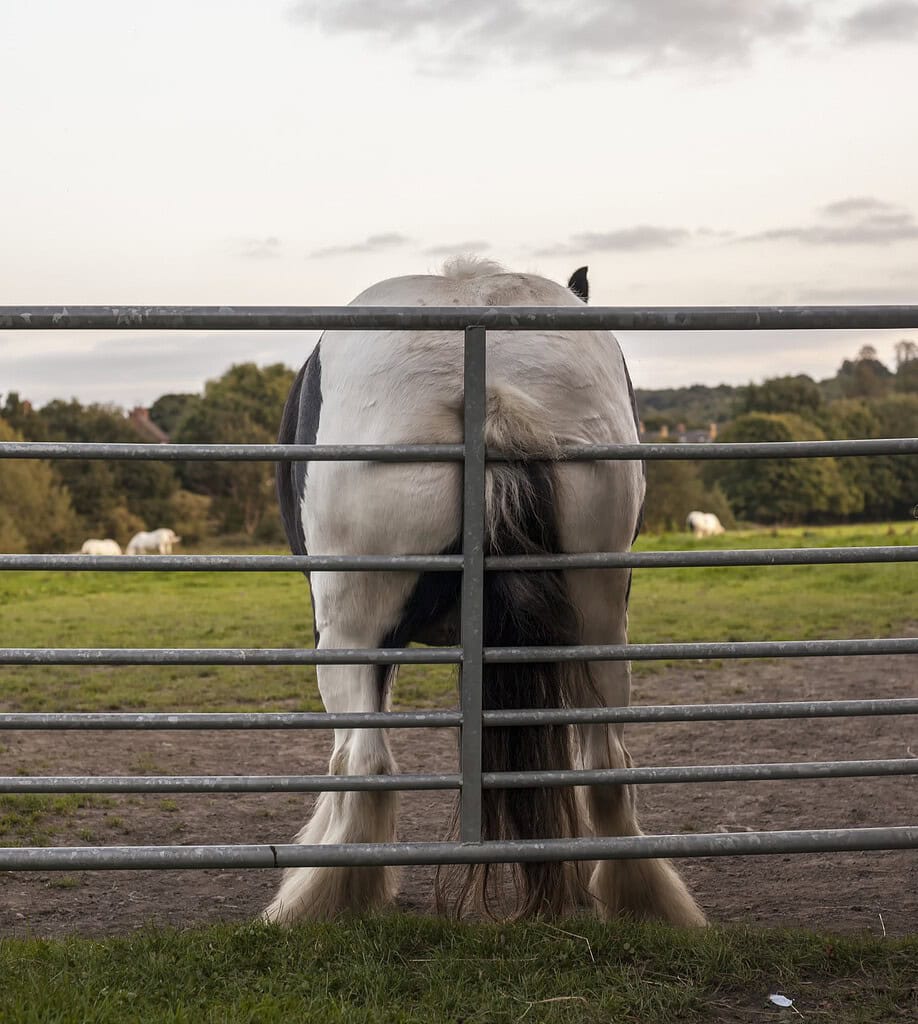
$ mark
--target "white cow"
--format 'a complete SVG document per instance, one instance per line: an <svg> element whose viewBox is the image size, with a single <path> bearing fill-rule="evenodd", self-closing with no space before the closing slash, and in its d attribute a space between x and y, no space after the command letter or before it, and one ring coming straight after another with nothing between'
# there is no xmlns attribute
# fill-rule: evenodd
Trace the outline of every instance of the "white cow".
<svg viewBox="0 0 918 1024"><path fill-rule="evenodd" d="M166 528L160 528L151 532L140 531L132 537L126 548L126 554L133 555L147 553L171 554L173 544L180 542L182 538L175 534L173 530Z"/></svg>
<svg viewBox="0 0 918 1024"><path fill-rule="evenodd" d="M103 539L96 539L92 538L86 540L81 547L81 553L88 555L122 555L122 550L119 544L114 540L109 538Z"/></svg>
<svg viewBox="0 0 918 1024"><path fill-rule="evenodd" d="M691 511L688 515L686 521L686 528L690 530L696 538L707 537L724 534L725 530L716 514L697 511Z"/></svg>

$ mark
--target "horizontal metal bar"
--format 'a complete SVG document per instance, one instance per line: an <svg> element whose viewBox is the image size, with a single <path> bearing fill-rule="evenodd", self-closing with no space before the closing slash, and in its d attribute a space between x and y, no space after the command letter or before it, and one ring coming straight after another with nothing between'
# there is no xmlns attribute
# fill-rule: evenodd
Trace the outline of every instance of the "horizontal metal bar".
<svg viewBox="0 0 918 1024"><path fill-rule="evenodd" d="M459 664L462 658L461 649L456 647L437 648L343 649L177 648L0 648L0 664L111 665L262 665L369 664Z"/></svg>
<svg viewBox="0 0 918 1024"><path fill-rule="evenodd" d="M0 870L64 870L259 868L499 863L720 856L895 850L918 848L918 826L891 826L883 827L723 833L532 840L471 843L456 842L316 845L281 844L190 846L40 847L0 848Z"/></svg>
<svg viewBox="0 0 918 1024"><path fill-rule="evenodd" d="M0 571L26 571L185 572L189 571L230 572L406 571L421 572L462 570L462 555L361 555L357 556L287 555L174 555L96 556L77 554L0 554ZM485 557L485 569L500 571L517 570L611 568L650 568L889 563L918 561L918 545L885 546L665 551L653 552L611 552Z"/></svg>
<svg viewBox="0 0 918 1024"><path fill-rule="evenodd" d="M416 712L346 713L266 713L258 712L202 713L91 712L86 713L0 713L0 730L217 730L383 728L449 728L461 725L462 715L454 711L420 711ZM483 712L485 726L669 722L677 722L880 716L918 714L918 697L868 700L832 701L760 702L737 704L642 705L625 707L499 710Z"/></svg>
<svg viewBox="0 0 918 1024"><path fill-rule="evenodd" d="M299 445L263 444L180 444L81 442L6 442L0 442L0 459L65 459L169 461L360 461L401 462L462 462L464 452L462 444L396 445ZM918 453L918 438L872 438L819 441L754 442L646 443L565 446L560 450L559 459L565 461L633 460L660 460L665 461L868 456L873 455L904 455ZM489 461L508 461L508 454L491 450L486 454Z"/></svg>
<svg viewBox="0 0 918 1024"><path fill-rule="evenodd" d="M397 775L237 776L0 776L0 793L154 793L321 792L461 789L462 777L458 774L401 774ZM579 770L484 772L481 785L486 789L507 789L599 785L767 781L918 775L918 758L846 761L769 763Z"/></svg>
<svg viewBox="0 0 918 1024"><path fill-rule="evenodd" d="M625 661L762 658L838 656L918 653L918 638L883 638L877 639L778 641L668 643L608 645L580 645L567 647L485 648L485 662L492 663L584 661Z"/></svg>
<svg viewBox="0 0 918 1024"><path fill-rule="evenodd" d="M453 790L462 788L460 774L429 773L424 774L368 775L268 776L52 776L0 776L0 794L45 793L226 793L319 792Z"/></svg>
<svg viewBox="0 0 918 1024"><path fill-rule="evenodd" d="M884 438L816 441L755 442L649 443L634 445L588 445L564 447L560 457L569 461L614 460L634 458L664 461L831 457L882 455L902 455L918 453L918 438Z"/></svg>
<svg viewBox="0 0 918 1024"><path fill-rule="evenodd" d="M33 459L42 458L65 459L166 461L350 461L416 462L462 461L463 444L369 445L224 444L181 444L81 442L1 442L0 458Z"/></svg>
<svg viewBox="0 0 918 1024"><path fill-rule="evenodd" d="M764 702L667 705L637 705L625 707L496 710L484 712L485 726L627 723L682 722L881 716L918 714L918 698L883 699L820 701ZM0 716L0 729L3 725L3 716Z"/></svg>
<svg viewBox="0 0 918 1024"><path fill-rule="evenodd" d="M285 555L166 555L96 556L77 554L56 555L34 554L30 555L0 555L0 570L34 571L39 570L119 572L151 571L156 572L253 572L384 571L428 572L433 571L462 571L462 555L361 555L357 556Z"/></svg>
<svg viewBox="0 0 918 1024"><path fill-rule="evenodd" d="M445 728L461 726L462 716L458 711L431 711L358 712L338 713L316 712L278 712L178 713L162 712L0 713L0 730L259 730L385 728Z"/></svg>
<svg viewBox="0 0 918 1024"><path fill-rule="evenodd" d="M613 769L499 772L484 772L483 787L493 789L555 787L575 785L692 783L818 779L918 775L918 758L885 759L840 761L649 767Z"/></svg>
<svg viewBox="0 0 918 1024"><path fill-rule="evenodd" d="M850 564L909 562L918 561L918 545L877 546L853 547L658 551L654 552L604 552L533 556L502 556L485 558L486 569L497 570L576 569L599 568L662 568L795 565L825 564L829 565ZM51 556L6 556L11 557L55 557ZM4 568L4 560L0 555L0 569Z"/></svg>
<svg viewBox="0 0 918 1024"><path fill-rule="evenodd" d="M462 659L461 647L435 648L350 649L228 648L0 648L0 664L85 665L127 664L133 665L240 665L381 664L459 664ZM485 648L485 663L649 660L675 660L837 656L918 653L918 638L880 638L876 639L681 643Z"/></svg>
<svg viewBox="0 0 918 1024"><path fill-rule="evenodd" d="M0 306L0 330L367 330L462 330L473 325L492 330L680 330L907 329L918 327L918 305L890 305L627 307L565 306L445 307L389 306L82 306Z"/></svg>
<svg viewBox="0 0 918 1024"><path fill-rule="evenodd" d="M223 730L377 728L450 728L461 726L461 712L436 711L327 713L323 712L279 712L175 713L164 712L0 713L0 730ZM496 710L483 712L484 726L673 722L719 721L884 716L918 714L918 698L884 699L821 701L759 702L727 704L640 705L625 707Z"/></svg>

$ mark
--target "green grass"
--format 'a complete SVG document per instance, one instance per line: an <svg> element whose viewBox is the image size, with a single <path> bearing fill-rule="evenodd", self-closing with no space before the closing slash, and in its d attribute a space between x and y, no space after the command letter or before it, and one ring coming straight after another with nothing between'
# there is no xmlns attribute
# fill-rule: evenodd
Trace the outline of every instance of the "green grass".
<svg viewBox="0 0 918 1024"><path fill-rule="evenodd" d="M887 941L870 938L825 938L814 934L715 928L689 933L658 927L568 920L562 929L545 923L506 925L458 925L440 920L390 916L299 927L287 932L264 926L216 927L183 932L151 931L124 939L47 941L7 939L0 948L0 1019L30 1024L53 1022L163 1021L202 1024L297 1022L452 1022L492 1024L592 1022L709 1022L802 1018L767 1003L770 992L792 997L804 1020L851 1024L915 1020L918 940Z"/></svg>
<svg viewBox="0 0 918 1024"><path fill-rule="evenodd" d="M631 607L631 638L634 642L775 640L892 635L918 617L918 574L913 563L892 564L771 566L714 568L656 569L635 573ZM636 550L833 547L846 546L893 546L918 543L918 523L821 528L734 531L719 537L697 541L683 534L665 534L641 538Z"/></svg>
<svg viewBox="0 0 918 1024"><path fill-rule="evenodd" d="M310 644L311 630L307 587L300 574L274 573L0 573L0 634L3 646L292 647ZM914 564L884 565L698 568L636 571L631 600L631 638L633 642L825 638L893 635L914 620L918 588ZM54 667L8 666L0 667L0 706L10 710L42 711L140 709L254 710L321 710L313 669L293 666ZM732 532L723 537L696 542L683 533L641 538L638 549L914 544L918 539L916 524L879 525L799 530ZM456 699L453 672L446 666L404 666L400 673L395 701L402 707L442 706ZM641 664L638 671L653 670L653 664Z"/></svg>

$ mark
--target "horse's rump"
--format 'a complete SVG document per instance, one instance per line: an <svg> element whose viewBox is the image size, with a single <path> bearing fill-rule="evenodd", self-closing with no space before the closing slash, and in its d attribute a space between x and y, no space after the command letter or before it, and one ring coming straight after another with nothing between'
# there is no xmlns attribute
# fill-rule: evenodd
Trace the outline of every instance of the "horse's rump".
<svg viewBox="0 0 918 1024"><path fill-rule="evenodd" d="M552 461L563 444L633 443L639 440L632 391L619 345L607 331L488 331L486 443L509 458L487 464L484 552L496 555L628 550L640 519L645 484L640 463L613 460L583 464ZM463 440L463 339L461 331L340 331L322 339L294 382L283 416L279 442L311 444L453 444ZM276 479L284 524L293 551L330 555L455 553L462 549L462 465L455 463L301 461L279 465ZM402 647L412 642L457 642L460 573L322 572L311 577L317 647ZM628 572L610 568L576 578L559 569L485 573L483 639L487 646L566 646L582 642L625 642ZM483 791L483 833L487 839L531 839L577 835L586 826L621 835L639 833L628 793L618 785L590 795L592 826L579 819L573 789L554 787ZM363 293L353 304L402 306L577 305L581 301L564 287L532 275L508 274L483 261L459 260L440 277L405 277L382 282ZM483 702L485 709L546 708L628 702L628 665L604 663L592 669L578 661L484 665ZM621 737L600 725L578 730L562 726L484 728L482 748L484 771L529 771L626 765ZM331 916L343 909L384 905L395 890L389 869L290 870L267 914L272 920ZM394 799L381 793L324 794L298 842L392 842L395 837ZM320 692L328 710L384 710L395 668L327 665L318 667ZM384 730L337 730L329 769L336 774L390 773L396 770ZM570 874L558 863L515 866L515 913L556 912L568 904ZM631 901L616 895L634 871L598 866L589 891L609 913L634 905L644 890L671 891L672 883L647 881ZM456 897L459 908L471 897L487 907L492 869L472 866Z"/></svg>

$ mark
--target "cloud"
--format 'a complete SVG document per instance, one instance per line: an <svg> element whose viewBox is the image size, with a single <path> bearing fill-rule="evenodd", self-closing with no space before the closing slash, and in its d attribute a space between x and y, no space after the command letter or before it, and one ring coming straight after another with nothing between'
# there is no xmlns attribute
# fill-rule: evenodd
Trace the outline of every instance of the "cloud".
<svg viewBox="0 0 918 1024"><path fill-rule="evenodd" d="M909 42L918 37L918 4L909 0L886 0L886 2L868 4L857 10L842 22L841 29L844 40L851 45L894 42Z"/></svg>
<svg viewBox="0 0 918 1024"><path fill-rule="evenodd" d="M893 208L890 204L869 196L858 196L836 201L821 207L820 213L829 216L847 216L851 214L867 214L887 212Z"/></svg>
<svg viewBox="0 0 918 1024"><path fill-rule="evenodd" d="M280 239L276 236L269 236L261 238L248 238L244 239L235 254L244 259L275 259L280 257L282 245Z"/></svg>
<svg viewBox="0 0 918 1024"><path fill-rule="evenodd" d="M587 252L635 252L674 247L688 242L695 236L709 236L717 234L706 229L693 232L683 228L664 227L647 224L602 232L586 232L574 235L569 242L554 245L535 250L534 255L542 257L583 254Z"/></svg>
<svg viewBox="0 0 918 1024"><path fill-rule="evenodd" d="M327 247L313 251L307 258L318 258L350 254L373 253L406 245L412 242L411 238L395 232L389 232L369 236L362 242Z"/></svg>
<svg viewBox="0 0 918 1024"><path fill-rule="evenodd" d="M491 249L491 243L481 240L473 240L471 241L465 241L449 244L442 244L429 247L423 250L425 255L446 257L459 254L470 253L480 253Z"/></svg>
<svg viewBox="0 0 918 1024"><path fill-rule="evenodd" d="M574 243L597 251L638 251L647 249L666 248L680 244L688 239L691 233L685 229L661 227L649 225L639 225L634 227L605 232L588 232L573 236Z"/></svg>
<svg viewBox="0 0 918 1024"><path fill-rule="evenodd" d="M803 226L775 228L743 237L740 241L750 242L790 240L810 245L886 245L918 239L918 222L910 211L872 197L853 197L826 205L819 210L821 222Z"/></svg>
<svg viewBox="0 0 918 1024"><path fill-rule="evenodd" d="M392 43L409 42L429 65L434 61L460 69L462 61L474 57L473 66L490 57L525 63L540 61L563 64L580 59L609 61L610 57L631 66L660 66L714 62L733 63L745 61L761 41L788 41L801 37L813 23L814 0L615 0L558 0L550 5L539 0L357 0L299 0L288 9L294 22L311 24L328 33L366 35Z"/></svg>

